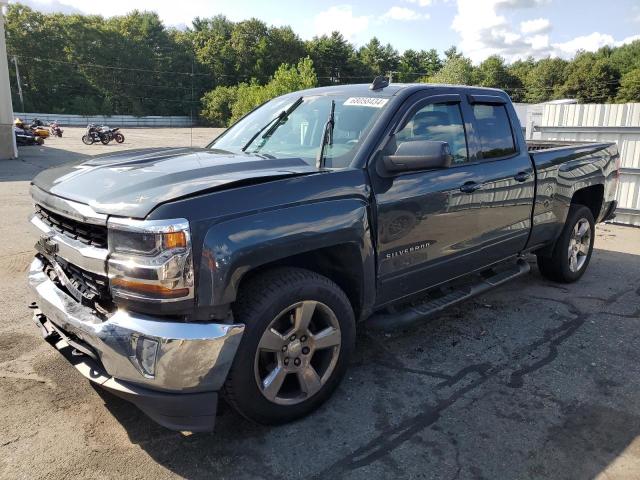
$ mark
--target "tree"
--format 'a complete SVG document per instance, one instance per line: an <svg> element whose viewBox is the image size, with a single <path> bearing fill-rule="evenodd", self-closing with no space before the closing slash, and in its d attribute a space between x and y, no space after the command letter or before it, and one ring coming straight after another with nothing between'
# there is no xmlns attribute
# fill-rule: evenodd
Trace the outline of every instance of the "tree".
<svg viewBox="0 0 640 480"><path fill-rule="evenodd" d="M234 122L256 107L272 98L294 91L315 87L317 83L317 78L311 58L306 57L293 66L282 64L275 73L272 79L265 85L261 85L255 80L249 83L242 83L235 87L220 86L211 91L206 93L202 99L203 107L201 116L216 126L224 126Z"/></svg>
<svg viewBox="0 0 640 480"><path fill-rule="evenodd" d="M517 60L507 67L508 71L514 78L516 82L516 85L509 93L514 102L525 102L525 87L529 73L535 67L536 63L532 56L528 58L524 60Z"/></svg>
<svg viewBox="0 0 640 480"><path fill-rule="evenodd" d="M640 67L630 71L623 75L620 82L620 87L617 94L616 101L619 102L640 102Z"/></svg>
<svg viewBox="0 0 640 480"><path fill-rule="evenodd" d="M205 94L201 100L202 104L202 109L200 113L201 117L205 119L212 125L218 127L226 127L232 115L232 110L233 106L237 100L238 88L234 86L219 86Z"/></svg>
<svg viewBox="0 0 640 480"><path fill-rule="evenodd" d="M521 87L519 79L510 73L502 57L496 55L486 58L475 70L475 82L477 85L502 89L506 91L510 94L517 88Z"/></svg>
<svg viewBox="0 0 640 480"><path fill-rule="evenodd" d="M415 81L420 77L427 76L431 76L438 72L442 67L442 62L435 49L417 51L409 49L405 51L400 58L398 67L399 73L399 81L404 82L411 82Z"/></svg>
<svg viewBox="0 0 640 480"><path fill-rule="evenodd" d="M422 79L430 83L459 84L460 85L472 85L474 78L474 70L470 59L463 57L451 56L444 64L441 70L440 70L434 75L425 79Z"/></svg>
<svg viewBox="0 0 640 480"><path fill-rule="evenodd" d="M370 41L359 50L358 56L362 64L369 69L371 76L385 75L389 72L396 71L398 67L399 59L398 52L389 44L383 46L377 38L373 37Z"/></svg>
<svg viewBox="0 0 640 480"><path fill-rule="evenodd" d="M341 33L334 31L330 36L324 35L319 37L315 37L306 43L306 49L309 56L312 60L321 85L329 85L335 83L353 83L353 80L360 80L364 79L363 67L356 57L355 50L353 46L345 39Z"/></svg>
<svg viewBox="0 0 640 480"><path fill-rule="evenodd" d="M563 96L575 98L582 103L602 103L610 101L614 98L619 84L619 74L612 66L607 58L600 57L596 54L592 53L581 53L569 64L566 71L567 75L566 80L559 90L559 93Z"/></svg>
<svg viewBox="0 0 640 480"><path fill-rule="evenodd" d="M547 58L539 61L534 68L529 71L524 85L525 91L524 100L529 103L537 103L544 102L559 96L558 92L560 88L564 83L566 78L566 69L568 62L558 58Z"/></svg>

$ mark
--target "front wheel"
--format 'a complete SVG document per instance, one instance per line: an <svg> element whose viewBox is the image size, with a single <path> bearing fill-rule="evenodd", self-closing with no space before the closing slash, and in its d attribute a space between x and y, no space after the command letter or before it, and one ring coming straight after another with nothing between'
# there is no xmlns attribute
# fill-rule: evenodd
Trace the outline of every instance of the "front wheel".
<svg viewBox="0 0 640 480"><path fill-rule="evenodd" d="M550 257L538 254L537 259L540 272L546 277L552 280L564 283L570 283L578 280L586 270L592 254L595 235L595 223L591 210L583 205L573 204L570 208L564 227Z"/></svg>
<svg viewBox="0 0 640 480"><path fill-rule="evenodd" d="M234 309L234 319L245 324L245 331L225 384L225 395L230 404L246 418L262 424L281 424L303 417L318 408L333 392L343 377L354 346L355 334L355 323L353 310L344 292L331 280L314 272L297 268L279 268L259 275L248 281L242 288Z"/></svg>
<svg viewBox="0 0 640 480"><path fill-rule="evenodd" d="M94 142L93 138L89 135L85 135L83 136L82 137L82 142L87 145L90 145L94 143Z"/></svg>
<svg viewBox="0 0 640 480"><path fill-rule="evenodd" d="M99 137L100 140L103 145L107 145L110 141L111 140L108 135L100 134Z"/></svg>

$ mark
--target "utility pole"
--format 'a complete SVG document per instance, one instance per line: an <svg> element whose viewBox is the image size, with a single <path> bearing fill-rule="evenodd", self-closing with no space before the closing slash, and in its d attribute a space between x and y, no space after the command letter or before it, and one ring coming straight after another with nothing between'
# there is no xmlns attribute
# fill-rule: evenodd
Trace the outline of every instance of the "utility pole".
<svg viewBox="0 0 640 480"><path fill-rule="evenodd" d="M193 119L194 97L194 64L195 62L194 53L192 54L191 71L191 90L190 113L190 146L193 147Z"/></svg>
<svg viewBox="0 0 640 480"><path fill-rule="evenodd" d="M18 91L21 103L22 113L24 114L25 112L23 96L19 71L17 56L15 54L13 57L13 61L15 66L16 78L17 85L18 87Z"/></svg>

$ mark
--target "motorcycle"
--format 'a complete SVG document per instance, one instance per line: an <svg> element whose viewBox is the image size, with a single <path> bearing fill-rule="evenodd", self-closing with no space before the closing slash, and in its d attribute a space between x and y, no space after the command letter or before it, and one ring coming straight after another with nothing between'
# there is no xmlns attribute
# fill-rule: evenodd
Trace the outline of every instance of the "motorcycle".
<svg viewBox="0 0 640 480"><path fill-rule="evenodd" d="M87 126L87 132L82 138L83 143L90 145L98 141L106 145L112 140L114 140L118 143L123 143L125 139L123 134L119 132L119 128L111 128L107 126L96 126L94 123Z"/></svg>
<svg viewBox="0 0 640 480"><path fill-rule="evenodd" d="M42 122L36 118L29 126L25 125L24 121L17 117L14 121L14 127L25 131L33 134L37 137L44 139L49 137L49 130L45 127L42 126Z"/></svg>
<svg viewBox="0 0 640 480"><path fill-rule="evenodd" d="M17 145L44 145L44 139L35 135L31 132L17 126L14 126L14 133L16 140Z"/></svg>
<svg viewBox="0 0 640 480"><path fill-rule="evenodd" d="M86 132L84 136L83 134L82 140L85 145L90 145L96 142L100 142L105 145L109 143L111 139L109 135L102 130L105 127L100 127L93 124L88 124Z"/></svg>
<svg viewBox="0 0 640 480"><path fill-rule="evenodd" d="M36 136L44 139L49 137L50 135L49 129L45 126L43 122L37 118L35 118L29 127L30 131Z"/></svg>
<svg viewBox="0 0 640 480"><path fill-rule="evenodd" d="M118 143L123 143L124 141L124 135L120 132L119 131L119 127L113 128L111 128L107 126L102 126L101 128L102 132L106 134L109 138L110 140L114 140Z"/></svg>
<svg viewBox="0 0 640 480"><path fill-rule="evenodd" d="M55 137L62 137L62 136L64 130L62 129L57 121L55 121L51 123L50 122L49 127L50 133Z"/></svg>

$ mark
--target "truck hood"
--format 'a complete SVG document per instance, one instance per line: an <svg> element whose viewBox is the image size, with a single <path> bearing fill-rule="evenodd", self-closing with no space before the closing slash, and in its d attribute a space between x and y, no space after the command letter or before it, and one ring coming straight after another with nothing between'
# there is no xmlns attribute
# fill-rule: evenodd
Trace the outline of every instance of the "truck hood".
<svg viewBox="0 0 640 480"><path fill-rule="evenodd" d="M242 184L252 183L290 176L315 173L319 171L299 158L271 159L249 154L235 154L224 151L201 148L156 148L129 151L113 155L99 156L83 162L67 164L44 171L35 177L32 183L39 188L53 195L89 205L99 213L138 218L143 218L154 208L162 203L206 191Z"/></svg>

